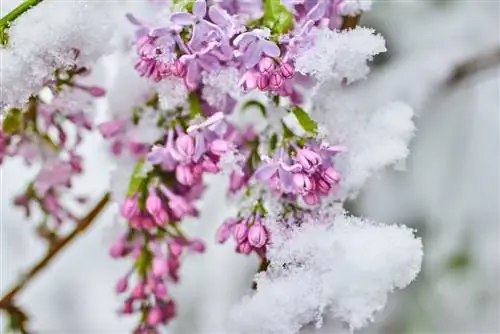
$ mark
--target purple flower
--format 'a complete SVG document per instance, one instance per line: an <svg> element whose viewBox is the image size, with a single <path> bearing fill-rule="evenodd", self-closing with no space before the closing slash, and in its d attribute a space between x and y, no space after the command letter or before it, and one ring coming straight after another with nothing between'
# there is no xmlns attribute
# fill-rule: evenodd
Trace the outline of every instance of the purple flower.
<svg viewBox="0 0 500 334"><path fill-rule="evenodd" d="M210 54L216 45L213 44L203 50L189 55L185 55L181 56L180 61L186 65L187 70L185 79L185 83L187 87L191 90L195 90L198 86L201 79L201 74L203 70L210 72L220 70L220 63L218 58L214 55Z"/></svg>
<svg viewBox="0 0 500 334"><path fill-rule="evenodd" d="M279 189L285 193L289 193L293 191L293 173L296 173L302 171L302 166L297 163L293 164L289 164L284 154L284 150L281 150L278 159L273 160L266 156L262 157L262 159L265 163L256 170L254 174L256 179L261 180L270 180L273 178L277 178L278 185Z"/></svg>
<svg viewBox="0 0 500 334"><path fill-rule="evenodd" d="M269 30L254 29L250 32L243 33L239 35L234 39L233 44L234 45L244 50L242 56L242 62L247 69L254 67L260 60L263 54L269 57L279 57L281 52L278 46L273 42L265 39L269 37Z"/></svg>

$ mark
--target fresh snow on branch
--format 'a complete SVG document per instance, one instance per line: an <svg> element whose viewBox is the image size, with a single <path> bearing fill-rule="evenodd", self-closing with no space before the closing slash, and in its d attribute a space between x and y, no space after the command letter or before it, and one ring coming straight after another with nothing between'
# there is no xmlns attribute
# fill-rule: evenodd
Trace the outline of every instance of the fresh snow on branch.
<svg viewBox="0 0 500 334"><path fill-rule="evenodd" d="M313 323L320 324L324 316L330 317L348 325L353 330L362 328L374 319L374 315L385 306L388 293L397 288L403 288L413 281L420 269L422 258L422 244L420 239L415 237L412 230L403 226L389 225L381 225L355 217L340 214L335 216L331 223L306 224L294 231L290 238L281 243L277 243L270 249L269 256L271 263L268 271L257 276L258 287L256 293L245 299L236 307L231 315L231 324L237 333L298 333L303 326Z"/></svg>

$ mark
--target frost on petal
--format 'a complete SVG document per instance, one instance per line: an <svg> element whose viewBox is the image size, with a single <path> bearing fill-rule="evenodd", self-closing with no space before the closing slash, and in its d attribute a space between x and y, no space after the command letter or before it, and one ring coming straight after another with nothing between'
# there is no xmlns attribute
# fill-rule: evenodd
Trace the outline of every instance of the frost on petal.
<svg viewBox="0 0 500 334"><path fill-rule="evenodd" d="M404 103L394 102L373 112L372 110L359 110L348 104L343 105L341 100L336 100L335 107L332 109L332 100L324 98L321 88L317 95L313 112L316 118L330 129L328 142L347 146L347 151L338 155L335 159L337 168L342 175L339 191L334 195L341 198L348 197L354 197L371 175L378 172L387 166L402 162L409 155L408 144L414 133L415 128L412 120L414 113L412 109ZM326 85L323 89L330 91L331 87Z"/></svg>
<svg viewBox="0 0 500 334"><path fill-rule="evenodd" d="M320 326L324 316L346 324L353 330L366 326L385 305L388 293L397 288L404 288L414 280L420 269L423 252L421 240L414 237L412 229L394 225L380 225L354 217L339 214L333 221L333 226L321 224L305 224L285 241L274 245L268 254L271 262L269 270L257 277L257 290L252 296L248 296L232 310L230 325L234 327L234 332L243 333L298 333L303 326L314 323Z"/></svg>
<svg viewBox="0 0 500 334"><path fill-rule="evenodd" d="M303 49L299 53L296 58L296 70L301 73L314 75L320 82L330 79L334 79L338 81L345 79L350 83L360 79L364 79L369 72L369 68L367 62L372 60L373 56L386 51L385 45L385 41L382 36L375 34L374 30L357 26L357 29L339 32L330 30L326 28L316 31L316 35L314 45Z"/></svg>

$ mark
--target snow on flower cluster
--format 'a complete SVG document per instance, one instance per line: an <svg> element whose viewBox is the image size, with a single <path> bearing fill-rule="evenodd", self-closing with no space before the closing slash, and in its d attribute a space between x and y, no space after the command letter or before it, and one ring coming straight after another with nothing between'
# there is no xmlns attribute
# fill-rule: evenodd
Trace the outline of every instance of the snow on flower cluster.
<svg viewBox="0 0 500 334"><path fill-rule="evenodd" d="M233 310L231 318L240 333L298 333L303 326L313 323L321 324L323 316L328 316L349 326L351 330L362 328L385 306L387 294L397 288L403 288L413 281L419 271L422 258L422 244L420 239L414 237L412 230L402 226L390 225L381 225L342 213L329 218L329 221L308 222L291 233L288 238L277 245L268 254L270 266L266 272L257 276L258 290L244 300Z"/></svg>
<svg viewBox="0 0 500 334"><path fill-rule="evenodd" d="M103 55L114 51L113 21L120 13L120 8L115 1L105 0L101 1L75 0L62 1L58 0L46 0L23 15L19 20L15 21L9 31L9 45L1 49L2 65L0 71L2 79L2 103L9 105L19 105L26 102L31 94L41 89L44 85L44 80L48 80L56 69L76 64L80 65L91 64Z"/></svg>
<svg viewBox="0 0 500 334"><path fill-rule="evenodd" d="M319 81L323 81L334 78L339 81L345 80L349 83L365 78L369 71L367 61L372 60L373 56L386 51L385 44L385 40L372 29L367 28L357 27L356 29L345 31L333 31L329 29L324 29L318 30L313 47L307 47L296 58L296 69L301 73L310 74L316 77Z"/></svg>

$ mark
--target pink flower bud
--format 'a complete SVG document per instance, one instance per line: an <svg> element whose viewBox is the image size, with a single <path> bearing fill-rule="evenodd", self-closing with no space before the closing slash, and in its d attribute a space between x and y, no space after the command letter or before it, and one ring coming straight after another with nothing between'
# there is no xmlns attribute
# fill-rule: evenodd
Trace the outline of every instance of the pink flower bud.
<svg viewBox="0 0 500 334"><path fill-rule="evenodd" d="M108 138L113 137L120 133L124 129L124 125L122 121L120 120L110 120L112 121L105 122L98 125L98 129L104 138Z"/></svg>
<svg viewBox="0 0 500 334"><path fill-rule="evenodd" d="M267 232L262 224L258 223L254 223L250 228L248 232L248 243L252 246L258 248L260 248L266 244L267 240Z"/></svg>
<svg viewBox="0 0 500 334"><path fill-rule="evenodd" d="M267 72L271 73L274 69L275 68L275 64L273 60L271 58L267 57L263 57L259 62L258 67L260 72L263 73Z"/></svg>
<svg viewBox="0 0 500 334"><path fill-rule="evenodd" d="M116 258L124 256L126 252L126 243L124 239L122 238L118 238L112 246L110 250L110 255L114 258Z"/></svg>
<svg viewBox="0 0 500 334"><path fill-rule="evenodd" d="M95 97L101 97L105 95L106 93L106 91L102 88L94 86L92 87L87 87L86 91L91 95Z"/></svg>
<svg viewBox="0 0 500 334"><path fill-rule="evenodd" d="M244 223L239 223L234 226L233 232L233 236L236 242L239 244L243 243L246 240L248 232L248 228L246 224Z"/></svg>
<svg viewBox="0 0 500 334"><path fill-rule="evenodd" d="M237 247L237 252L242 253L247 255L251 253L252 249L252 247L249 243L245 241L245 242L240 243Z"/></svg>
<svg viewBox="0 0 500 334"><path fill-rule="evenodd" d="M264 91L269 87L270 81L270 76L267 74L263 74L259 76L257 80L257 86L260 90Z"/></svg>
<svg viewBox="0 0 500 334"><path fill-rule="evenodd" d="M310 177L302 173L294 173L293 176L293 182L295 187L298 192L298 193L303 194L310 192L313 188L313 186Z"/></svg>
<svg viewBox="0 0 500 334"><path fill-rule="evenodd" d="M192 240L190 244L190 249L198 253L202 253L205 252L205 246L203 242L199 240Z"/></svg>
<svg viewBox="0 0 500 334"><path fill-rule="evenodd" d="M211 143L210 147L210 151L214 154L218 156L224 155L227 151L228 152L231 147L230 143L228 141L220 139L216 139Z"/></svg>
<svg viewBox="0 0 500 334"><path fill-rule="evenodd" d="M163 318L163 313L160 307L156 305L151 308L147 317L147 323L152 326L155 326L162 322Z"/></svg>
<svg viewBox="0 0 500 334"><path fill-rule="evenodd" d="M139 213L139 208L138 210L137 202L135 198L127 198L122 205L121 209L121 213L124 218L129 219L130 219L135 216Z"/></svg>
<svg viewBox="0 0 500 334"><path fill-rule="evenodd" d="M280 67L280 72L282 76L286 79L290 79L294 76L295 72L293 66L288 63L283 63Z"/></svg>
<svg viewBox="0 0 500 334"><path fill-rule="evenodd" d="M195 150L194 139L190 136L186 134L182 134L177 138L176 143L176 147L179 153L182 157L183 159L187 160L192 158L194 154Z"/></svg>
<svg viewBox="0 0 500 334"><path fill-rule="evenodd" d="M123 314L132 314L133 312L133 299L127 299L124 303L121 310L119 311Z"/></svg>
<svg viewBox="0 0 500 334"><path fill-rule="evenodd" d="M168 290L166 285L160 282L156 284L156 285L154 288L154 293L157 298L164 299L168 296Z"/></svg>
<svg viewBox="0 0 500 334"><path fill-rule="evenodd" d="M257 87L257 82L259 75L258 71L250 70L246 72L245 72L240 80L239 85L240 86L242 87L244 91L248 91L253 89Z"/></svg>
<svg viewBox="0 0 500 334"><path fill-rule="evenodd" d="M304 202L309 205L314 205L319 203L319 196L315 193L308 193L307 195L303 196Z"/></svg>
<svg viewBox="0 0 500 334"><path fill-rule="evenodd" d="M218 229L216 233L216 238L217 242L222 244L223 243L228 239L231 234L231 230L229 224L228 225L225 221Z"/></svg>
<svg viewBox="0 0 500 334"><path fill-rule="evenodd" d="M163 62L160 62L157 67L157 70L161 78L164 78L172 74L171 65L167 63Z"/></svg>
<svg viewBox="0 0 500 334"><path fill-rule="evenodd" d="M284 80L280 73L274 72L271 76L270 78L269 85L272 89L279 89L283 84Z"/></svg>
<svg viewBox="0 0 500 334"><path fill-rule="evenodd" d="M175 240L173 240L169 245L169 249L172 256L177 257L181 255L183 250L183 245L179 242Z"/></svg>
<svg viewBox="0 0 500 334"><path fill-rule="evenodd" d="M159 256L155 256L152 261L152 272L154 276L158 277L162 277L167 273L169 268L168 267L167 260L166 262L165 258Z"/></svg>
<svg viewBox="0 0 500 334"><path fill-rule="evenodd" d="M126 277L122 277L124 278L119 279L116 285L115 289L117 293L122 293L126 291L128 287L128 278Z"/></svg>
<svg viewBox="0 0 500 334"><path fill-rule="evenodd" d="M185 76L186 72L186 68L184 64L180 61L178 59L174 61L174 62L170 69L171 73L176 76L179 77L183 78Z"/></svg>
<svg viewBox="0 0 500 334"><path fill-rule="evenodd" d="M154 190L150 190L149 194L146 200L146 208L148 212L152 215L154 215L163 210L162 202L160 198L156 193Z"/></svg>
<svg viewBox="0 0 500 334"><path fill-rule="evenodd" d="M203 170L212 173L218 173L220 169L219 168L216 163L209 159L206 159L202 161L202 166Z"/></svg>
<svg viewBox="0 0 500 334"><path fill-rule="evenodd" d="M334 168L330 166L331 167L326 168L321 174L322 178L327 182L331 184L338 183L341 179L341 174L337 172Z"/></svg>
<svg viewBox="0 0 500 334"><path fill-rule="evenodd" d="M328 194L331 189L331 184L326 181L322 178L317 178L319 179L316 179L317 190L321 193L326 195L327 194Z"/></svg>
<svg viewBox="0 0 500 334"><path fill-rule="evenodd" d="M179 182L180 183L184 185L189 186L193 185L194 181L194 176L189 166L183 165L178 165L176 168L176 177Z"/></svg>
<svg viewBox="0 0 500 334"><path fill-rule="evenodd" d="M141 281L135 286L131 293L131 297L136 300L145 298L146 297L145 290L145 283Z"/></svg>
<svg viewBox="0 0 500 334"><path fill-rule="evenodd" d="M297 159L298 161L306 171L310 171L320 164L321 162L321 157L315 152L309 149L305 148L306 149L299 149L297 152Z"/></svg>

